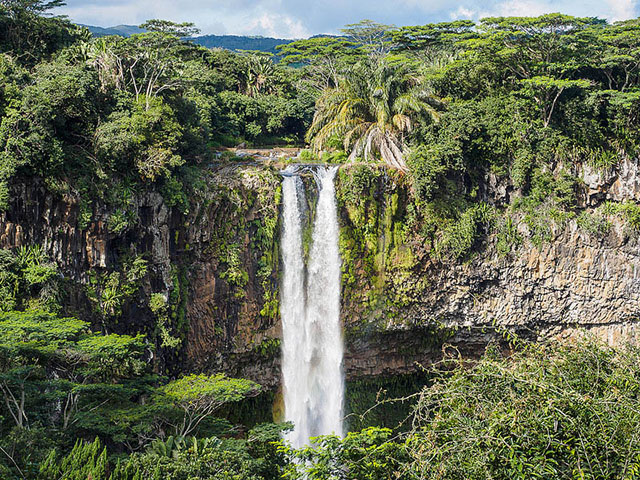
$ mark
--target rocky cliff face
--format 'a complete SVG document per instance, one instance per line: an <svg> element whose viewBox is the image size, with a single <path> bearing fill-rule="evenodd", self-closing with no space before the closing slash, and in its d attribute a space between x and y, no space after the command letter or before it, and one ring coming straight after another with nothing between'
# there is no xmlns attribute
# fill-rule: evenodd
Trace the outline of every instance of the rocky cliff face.
<svg viewBox="0 0 640 480"><path fill-rule="evenodd" d="M480 354L496 328L508 328L528 338L545 339L575 335L582 329L591 330L603 339L611 343L640 339L638 320L640 316L640 246L637 239L630 239L618 224L606 238L595 239L580 231L573 221L565 228L556 232L552 242L541 247L526 245L507 256L499 255L490 241L483 253L464 264L428 264L421 274L425 280L420 296L408 308L407 312L388 319L372 317L373 332L355 340L348 350L347 366L353 373L369 375L412 370L416 363L425 364L438 358L443 341L457 347L463 354ZM433 324L440 325L440 330L428 329Z"/></svg>
<svg viewBox="0 0 640 480"><path fill-rule="evenodd" d="M639 201L638 162L624 158L617 170L598 172L585 165L577 167L575 175L584 180L584 210L557 222L548 222L545 241L536 241L521 214L512 214L511 225L519 241L505 249L500 232L490 233L465 260L454 261L438 255L437 246L402 230L413 221L405 185L388 178L352 196L355 176L343 170L341 196L343 231L343 256L349 260L343 280L347 287L343 291L343 315L348 340L346 367L351 376L373 376L412 371L442 357L443 348L449 346L471 356L482 354L487 343L507 331L535 340L575 336L587 330L612 344L640 340L640 245L637 231L620 218L593 212L604 201L620 202ZM490 176L481 188L487 199L501 203L508 202L511 189ZM599 230L584 226L583 218L599 218L607 227Z"/></svg>
<svg viewBox="0 0 640 480"><path fill-rule="evenodd" d="M549 227L549 239L537 245L528 240L526 223L516 224L523 241L507 250L498 247L498 234L488 235L463 262L439 258L435 246L411 230L414 214L406 181L379 168L348 166L342 168L337 183L343 263L342 307L346 344L345 370L349 379L408 373L441 357L444 344L451 345L466 355L478 355L501 328L510 328L525 336L541 339L575 335L579 329L588 328L610 342L639 338L637 323L640 316L640 247L637 234L617 218L610 218L611 226L606 232L587 232L574 218ZM158 193L137 194L130 205L135 222L121 232L108 229L113 210L98 204L86 228L79 228L80 205L77 198L52 195L41 184L14 185L10 210L0 216L0 246L7 248L36 243L43 245L71 284L67 300L68 312L91 320L96 308L86 291L93 276L119 270L126 256L140 256L148 262L147 273L136 291L124 304L113 330L146 332L158 346L157 365L170 371L222 369L232 375L250 378L270 387L278 386L281 327L278 315L280 177L277 168L238 163L210 171L201 190L193 192L188 213L169 208ZM585 168L581 174L587 186L585 204L590 209L606 198L616 201L640 199L636 162L625 161L617 172L598 173ZM176 303L165 321L148 304L155 293ZM167 321L170 335L181 338L180 345L169 345L159 333L159 323ZM509 189L489 180L484 188L504 197ZM308 201L313 208L313 192Z"/></svg>

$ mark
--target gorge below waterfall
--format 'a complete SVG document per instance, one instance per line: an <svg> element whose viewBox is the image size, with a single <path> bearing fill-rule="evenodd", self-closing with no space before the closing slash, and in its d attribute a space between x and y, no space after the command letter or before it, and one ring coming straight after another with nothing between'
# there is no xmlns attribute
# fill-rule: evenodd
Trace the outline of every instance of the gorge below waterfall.
<svg viewBox="0 0 640 480"><path fill-rule="evenodd" d="M343 347L340 320L340 257L338 244L339 234L334 182L337 167L313 167L312 171L318 185L319 191L308 265L304 266L302 212L305 207L305 195L304 184L298 175L296 165L285 169L282 186L283 198L283 222L282 245L283 274L281 306L283 330L282 363L286 420L293 422L294 429L287 437L294 447L300 447L307 443L310 437L332 433L341 435L343 431L344 380L342 370Z"/></svg>

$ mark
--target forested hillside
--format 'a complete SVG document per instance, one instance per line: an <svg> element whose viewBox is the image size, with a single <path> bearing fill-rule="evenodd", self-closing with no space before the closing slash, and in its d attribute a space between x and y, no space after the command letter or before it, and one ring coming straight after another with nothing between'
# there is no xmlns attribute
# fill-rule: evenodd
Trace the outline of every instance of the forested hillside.
<svg viewBox="0 0 640 480"><path fill-rule="evenodd" d="M448 273L471 270L487 251L506 262L518 260L523 248L549 253L551 244L572 232L596 252L618 250L630 263L619 267L633 284L640 218L640 184L637 180L640 133L640 19L614 23L559 14L461 21L396 28L368 21L346 26L341 37L315 37L278 46L279 63L263 52L234 53L180 40L194 32L194 26L151 19L140 34L94 38L87 30L49 13L61 0L0 0L0 218L0 397L0 478L123 480L156 479L276 479L640 478L639 355L637 346L613 348L592 340L540 344L525 316L513 320L517 333L487 317L469 350L444 345L474 325L451 322L432 287ZM320 437L309 448L295 450L280 437L292 425L278 422L278 367L280 169L291 163L343 163L336 185L341 231L343 319L353 376L351 432L345 437ZM238 144L301 147L298 157L266 160L235 156ZM393 368L407 374L409 364L421 381L401 383L401 400L377 391ZM637 288L616 295L612 315L624 310L625 328L637 321ZM379 356L385 367L356 378L367 354ZM434 362L421 368L397 358L419 358L428 350ZM614 291L626 282L607 278L607 289ZM485 301L472 291L467 300L474 305ZM590 291L582 300L610 298ZM566 324L590 324L590 319L571 319ZM608 271L611 256L596 260Z"/></svg>
<svg viewBox="0 0 640 480"><path fill-rule="evenodd" d="M268 37L254 36L226 35L199 35L189 39L199 45L209 48L221 48L234 51L244 51L248 50L275 54L277 51L276 47L283 44L290 43L291 40L280 39ZM85 27L91 32L93 36L98 37L117 35L128 37L135 34L143 33L143 30L134 25L120 25L106 28L88 25L79 25Z"/></svg>

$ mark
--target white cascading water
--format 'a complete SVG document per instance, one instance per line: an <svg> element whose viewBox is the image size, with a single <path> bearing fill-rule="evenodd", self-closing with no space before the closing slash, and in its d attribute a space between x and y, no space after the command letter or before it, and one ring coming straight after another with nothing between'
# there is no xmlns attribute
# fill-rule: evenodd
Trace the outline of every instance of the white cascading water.
<svg viewBox="0 0 640 480"><path fill-rule="evenodd" d="M295 359L302 358L304 347L303 342L304 336L305 310L304 265L302 245L302 225L298 190L302 188L302 183L299 177L295 176L293 167L287 167L282 184L283 209L282 213L283 227L281 246L283 265L283 277L281 289L281 303L280 308L283 327L282 356L282 364L286 420L296 422L296 431L290 433L289 439L297 444L299 431L303 428L302 422L306 417L304 412L305 408L300 399L304 398L305 384L301 379L305 372L301 372L301 364Z"/></svg>
<svg viewBox="0 0 640 480"><path fill-rule="evenodd" d="M304 195L301 179L294 175L296 168L288 167L283 182L283 222L282 255L284 266L281 305L283 328L283 376L286 420L294 422L294 430L286 436L294 447L299 448L307 444L310 437L329 434L343 435L343 412L344 380L342 370L343 346L340 322L340 260L338 244L339 232L334 182L337 167L318 167L313 171L320 190L313 227L311 248L305 288L300 201L299 195Z"/></svg>

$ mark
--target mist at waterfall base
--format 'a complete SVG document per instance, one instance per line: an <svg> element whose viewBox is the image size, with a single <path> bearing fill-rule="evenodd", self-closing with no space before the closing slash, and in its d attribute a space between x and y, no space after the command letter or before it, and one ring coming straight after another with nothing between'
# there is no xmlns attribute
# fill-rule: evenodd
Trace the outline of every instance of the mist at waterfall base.
<svg viewBox="0 0 640 480"><path fill-rule="evenodd" d="M283 273L281 296L281 310L283 329L282 355L285 411L285 419L294 423L294 430L286 435L286 439L296 448L306 445L310 437L329 434L343 435L344 379L342 369L343 345L340 321L340 259L338 243L339 232L334 182L337 167L313 167L312 171L319 189L315 218L313 224L311 249L307 266L304 261L302 238L302 212L305 207L305 189L301 178L297 174L298 166L288 166L282 183L283 213L282 255Z"/></svg>

